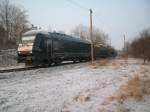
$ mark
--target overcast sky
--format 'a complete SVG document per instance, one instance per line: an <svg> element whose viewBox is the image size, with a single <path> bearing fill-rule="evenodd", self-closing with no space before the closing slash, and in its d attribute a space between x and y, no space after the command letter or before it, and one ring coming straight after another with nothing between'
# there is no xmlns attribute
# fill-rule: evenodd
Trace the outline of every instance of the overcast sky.
<svg viewBox="0 0 150 112"><path fill-rule="evenodd" d="M37 26L39 26L46 30L47 30L50 26L52 30L60 31L64 31L68 34L70 32L72 28L80 24L84 25L89 26L89 11L86 9L92 8L94 13L93 18L93 22L94 26L95 26L102 30L109 35L109 38L111 38L111 42L114 47L120 50L123 46L123 34L127 34L126 35L127 40L131 40L140 32L144 29L149 28L150 28L150 0L14 0L17 2L27 10L28 17L30 22ZM79 4L80 4L80 6L76 4L76 5L68 1L73 1Z"/></svg>

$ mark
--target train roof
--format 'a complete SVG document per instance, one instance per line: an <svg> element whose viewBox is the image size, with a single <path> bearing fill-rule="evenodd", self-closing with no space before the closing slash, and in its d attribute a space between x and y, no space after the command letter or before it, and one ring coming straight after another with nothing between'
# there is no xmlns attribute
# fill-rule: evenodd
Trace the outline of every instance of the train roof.
<svg viewBox="0 0 150 112"><path fill-rule="evenodd" d="M39 33L46 34L47 34L49 33L43 30L29 30L31 31L28 31L22 35L24 36L28 36L35 35Z"/></svg>
<svg viewBox="0 0 150 112"><path fill-rule="evenodd" d="M90 44L90 42L86 40L81 40L83 39L78 38L68 35L54 32L49 32L49 35L53 37L51 38L55 38L61 40L61 39L64 40L72 41L77 42L85 43Z"/></svg>
<svg viewBox="0 0 150 112"><path fill-rule="evenodd" d="M22 35L24 36L28 36L40 34L48 35L52 38L58 39L61 40L61 39L71 41L80 42L90 44L90 42L86 40L83 40L79 38L68 35L55 32L49 32L41 30L29 30L31 31L28 31Z"/></svg>

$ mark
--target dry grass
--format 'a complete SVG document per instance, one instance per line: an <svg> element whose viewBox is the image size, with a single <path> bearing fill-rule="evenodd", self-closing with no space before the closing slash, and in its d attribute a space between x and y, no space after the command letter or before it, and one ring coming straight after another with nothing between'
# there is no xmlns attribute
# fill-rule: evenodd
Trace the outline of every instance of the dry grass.
<svg viewBox="0 0 150 112"><path fill-rule="evenodd" d="M114 61L111 63L111 67L112 65L113 69L117 69L121 68L122 65L118 62Z"/></svg>
<svg viewBox="0 0 150 112"><path fill-rule="evenodd" d="M94 63L90 64L90 68L95 69L97 69L99 67L107 66L109 62L109 60L107 59L102 59L104 60L95 61Z"/></svg>
<svg viewBox="0 0 150 112"><path fill-rule="evenodd" d="M114 60L111 64L113 66L118 66L119 64L120 63L116 63Z"/></svg>
<svg viewBox="0 0 150 112"><path fill-rule="evenodd" d="M60 111L63 112L71 112L68 108L64 108Z"/></svg>
<svg viewBox="0 0 150 112"><path fill-rule="evenodd" d="M98 109L98 112L107 112L109 111L105 109L107 108L102 107Z"/></svg>
<svg viewBox="0 0 150 112"><path fill-rule="evenodd" d="M89 95L79 95L75 97L74 100L83 104L84 103L90 100L90 99Z"/></svg>
<svg viewBox="0 0 150 112"><path fill-rule="evenodd" d="M150 71L147 69L146 68L146 67L142 65L140 68L140 72L141 74L145 74Z"/></svg>
<svg viewBox="0 0 150 112"><path fill-rule="evenodd" d="M127 60L128 60L128 56L129 55L125 54L121 56L122 59Z"/></svg>
<svg viewBox="0 0 150 112"><path fill-rule="evenodd" d="M98 64L100 66L107 66L109 61L108 59L102 59L104 60L100 60Z"/></svg>
<svg viewBox="0 0 150 112"><path fill-rule="evenodd" d="M92 63L94 64L90 64L90 68L95 69L97 69L98 68L97 63Z"/></svg>
<svg viewBox="0 0 150 112"><path fill-rule="evenodd" d="M117 104L115 105L116 107L112 109L110 105L110 107L108 106L109 107L105 106L100 106L102 107L98 108L98 112L130 112L130 110L126 108L123 104Z"/></svg>
<svg viewBox="0 0 150 112"><path fill-rule="evenodd" d="M142 79L141 80L137 74L135 77L128 81L126 85L120 87L120 88L117 92L113 93L115 94L108 99L112 100L116 100L121 103L122 103L126 100L130 98L132 98L136 100L142 100L143 96L145 95L149 95L150 93L150 78L149 80L147 79L148 80Z"/></svg>
<svg viewBox="0 0 150 112"><path fill-rule="evenodd" d="M93 69L97 69L98 65L97 67L97 61L92 62L94 63L89 62L91 63L87 64L87 67L89 67Z"/></svg>
<svg viewBox="0 0 150 112"><path fill-rule="evenodd" d="M91 68L94 69L96 69L100 67L101 68L105 67L109 67L113 69L120 69L122 67L126 67L126 64L125 63L121 63L116 61L115 60L111 61L108 59L101 59L103 60L96 61L92 64L89 65L91 66L87 65Z"/></svg>

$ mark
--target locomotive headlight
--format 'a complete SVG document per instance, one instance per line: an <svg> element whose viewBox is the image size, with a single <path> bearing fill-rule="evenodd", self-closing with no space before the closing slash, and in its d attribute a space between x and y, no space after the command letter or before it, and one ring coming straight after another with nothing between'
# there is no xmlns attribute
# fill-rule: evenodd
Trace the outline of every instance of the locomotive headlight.
<svg viewBox="0 0 150 112"><path fill-rule="evenodd" d="M19 54L22 52L18 51L18 55Z"/></svg>

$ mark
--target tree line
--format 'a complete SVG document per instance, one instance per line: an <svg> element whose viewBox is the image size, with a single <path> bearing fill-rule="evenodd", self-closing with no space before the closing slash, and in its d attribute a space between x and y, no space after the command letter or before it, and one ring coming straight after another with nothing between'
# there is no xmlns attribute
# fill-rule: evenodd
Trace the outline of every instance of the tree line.
<svg viewBox="0 0 150 112"><path fill-rule="evenodd" d="M88 27L81 24L77 25L76 27L72 29L71 33L73 36L81 38L81 39L91 41L90 33L90 29ZM93 29L92 40L94 45L99 46L101 44L106 45L107 43L108 38L108 34L107 34L101 30L95 27Z"/></svg>
<svg viewBox="0 0 150 112"><path fill-rule="evenodd" d="M144 60L144 64L146 61L150 61L150 29L146 29L142 31L136 39L135 39L130 43L126 43L126 52L127 54L132 56L136 58L140 58Z"/></svg>
<svg viewBox="0 0 150 112"><path fill-rule="evenodd" d="M0 49L2 49L15 48L17 44L20 40L20 38L23 32L27 31L28 27L28 21L27 17L26 12L24 9L19 7L14 4L9 0L0 0Z"/></svg>

